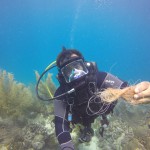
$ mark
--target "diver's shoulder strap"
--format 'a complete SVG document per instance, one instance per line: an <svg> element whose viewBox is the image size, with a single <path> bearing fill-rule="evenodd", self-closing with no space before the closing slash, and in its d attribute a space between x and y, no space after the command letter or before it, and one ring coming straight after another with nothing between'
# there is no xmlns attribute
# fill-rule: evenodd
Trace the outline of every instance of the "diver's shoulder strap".
<svg viewBox="0 0 150 150"><path fill-rule="evenodd" d="M94 62L86 62L87 70L88 68L89 73L87 77L86 82L88 87L88 91L90 95L91 95L97 91L97 76L98 68L96 63Z"/></svg>
<svg viewBox="0 0 150 150"><path fill-rule="evenodd" d="M121 80L117 77L109 73L108 72L101 86L101 88L105 88L103 89L110 88L121 88L121 85L125 82Z"/></svg>
<svg viewBox="0 0 150 150"><path fill-rule="evenodd" d="M98 69L96 62L85 62L87 68L90 73L90 74L94 74L97 73Z"/></svg>

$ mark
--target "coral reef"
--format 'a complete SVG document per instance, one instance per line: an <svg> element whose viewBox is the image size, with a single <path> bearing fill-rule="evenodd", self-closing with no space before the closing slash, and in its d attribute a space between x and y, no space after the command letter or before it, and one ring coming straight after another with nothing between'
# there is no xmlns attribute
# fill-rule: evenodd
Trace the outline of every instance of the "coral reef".
<svg viewBox="0 0 150 150"><path fill-rule="evenodd" d="M9 73L8 74L5 70L1 70L0 73L0 113L2 118L9 118L14 120L17 122L23 122L27 121L28 118L33 117L40 113L44 113L48 115L49 114L53 112L53 106L52 104L46 105L42 102L37 99L34 92L33 91L30 87L26 87L25 85L14 80L14 78L13 74ZM49 83L51 80L49 76L48 79L45 81ZM54 93L54 90L57 88L54 88L53 91Z"/></svg>
<svg viewBox="0 0 150 150"><path fill-rule="evenodd" d="M48 149L54 150L58 149L58 145L57 140L55 136L53 118L54 120L53 109L53 101L48 103L42 102L36 98L34 90L30 87L26 87L25 85L14 80L13 74L9 73L2 69L0 72L0 149L5 150L50 150ZM109 150L107 149L116 150L132 150L136 149L149 150L150 148L150 105L131 105L127 102L121 99L120 99L116 107L115 107L113 115L108 116L109 120L109 126L105 128L104 132L103 137L99 134L100 122L100 117L96 119L92 126L94 130L95 134L90 143L78 143L78 139L79 133L81 127L78 124L73 130L71 134L74 142L78 150L89 150L93 149L98 150ZM48 73L48 76L40 83L39 88L40 93L42 96L47 95L44 97L50 97L49 89L53 95L56 89L56 88L52 80L52 75ZM40 78L38 72L36 72L36 79Z"/></svg>
<svg viewBox="0 0 150 150"><path fill-rule="evenodd" d="M92 142L91 140L90 145L94 145L95 141L96 143L96 145L95 145L97 150L100 149L104 150L107 149L116 150L116 149L120 150L122 146L126 144L132 139L134 135L132 129L128 127L126 123L121 121L122 120L119 120L115 118L116 119L112 118L110 120L110 124L107 128L106 126L103 137L99 134L99 128L95 129L95 137L93 137ZM96 122L99 124L101 124L98 121Z"/></svg>
<svg viewBox="0 0 150 150"><path fill-rule="evenodd" d="M14 119L20 118L20 117L24 116L25 113L32 104L32 99L33 99L31 91L21 83L17 83L14 79L14 78L13 74L9 73L8 74L5 70L1 70L0 73L0 113L2 118L6 118L8 117Z"/></svg>
<svg viewBox="0 0 150 150"><path fill-rule="evenodd" d="M92 147L97 150L101 149L102 150L110 149L113 150L127 150L132 149L130 150L136 149L149 150L150 148L149 139L150 141L150 131L149 127L150 121L150 105L131 105L125 101L124 100L120 100L114 110L114 113L108 116L109 121L109 125L105 128L104 132L103 137L99 134L100 123L101 117L96 119L93 125L92 125L95 132L95 135L89 143L78 143L77 147L79 147L76 149L83 150L88 150L92 149Z"/></svg>
<svg viewBox="0 0 150 150"><path fill-rule="evenodd" d="M36 118L32 119L29 118L29 123L27 124L23 127L18 126L11 121L2 119L0 123L0 149L15 150L32 150L46 150L50 149L52 150L56 150L58 146L54 131L54 125L52 121L52 116L45 117L42 115L38 115Z"/></svg>
<svg viewBox="0 0 150 150"><path fill-rule="evenodd" d="M1 116L0 121L0 149L14 150L18 149L25 150L29 149L36 150L40 150L40 149L44 150L51 149L55 150L57 145L54 132L53 117L54 119L53 112L53 103L45 103L40 101L36 98L35 93L31 87L27 87L23 84L22 83L18 83L14 78L13 74L9 73L4 70L0 70L0 112ZM47 76L49 77L44 81L49 83L49 85L52 80L51 81L51 76ZM56 88L54 86L52 90L54 94L54 92Z"/></svg>
<svg viewBox="0 0 150 150"><path fill-rule="evenodd" d="M29 149L38 150L55 149L57 144L55 139L54 136L55 136L53 131L53 133L49 132L49 130L45 127L40 124L34 123L33 124L29 124L24 127L19 135L15 138L14 139L9 146L9 149L19 149L24 150Z"/></svg>
<svg viewBox="0 0 150 150"><path fill-rule="evenodd" d="M0 144L6 145L10 145L8 144L14 139L12 138L16 137L17 133L21 132L20 131L20 128L16 127L13 122L9 120L5 120L1 118L0 119Z"/></svg>
<svg viewBox="0 0 150 150"><path fill-rule="evenodd" d="M139 149L143 149L147 150L150 149L149 141L150 137L150 131L149 127L150 117L150 105L131 105L123 100L118 102L117 106L114 111L114 116L121 118L121 120L122 120L127 123L130 128L132 128L134 135L134 137L127 145L123 146L123 150L139 148Z"/></svg>

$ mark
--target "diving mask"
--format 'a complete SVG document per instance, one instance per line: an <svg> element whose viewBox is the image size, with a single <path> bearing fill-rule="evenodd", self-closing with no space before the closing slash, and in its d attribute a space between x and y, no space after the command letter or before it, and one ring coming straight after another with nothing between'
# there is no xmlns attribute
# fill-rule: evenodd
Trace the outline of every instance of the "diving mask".
<svg viewBox="0 0 150 150"><path fill-rule="evenodd" d="M66 82L69 83L86 75L87 73L88 75L88 70L85 65L82 59L77 59L79 60L76 60L72 62L71 62L63 67L61 70L62 73L64 77Z"/></svg>

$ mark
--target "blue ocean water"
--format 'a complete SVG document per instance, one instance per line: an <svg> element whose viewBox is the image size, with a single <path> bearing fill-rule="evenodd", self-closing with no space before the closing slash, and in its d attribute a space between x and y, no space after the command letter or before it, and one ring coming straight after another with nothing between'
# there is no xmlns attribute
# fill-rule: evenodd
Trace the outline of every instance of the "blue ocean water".
<svg viewBox="0 0 150 150"><path fill-rule="evenodd" d="M35 77L34 70L38 70L40 73L53 61L54 61L61 50L62 46L79 49L84 55L86 60L97 62L100 70L110 72L119 77L132 83L142 80L150 80L150 4L150 0L62 0L27 0L23 1L17 0L0 0L0 69L4 69L13 73L17 81L27 84L35 82Z"/></svg>

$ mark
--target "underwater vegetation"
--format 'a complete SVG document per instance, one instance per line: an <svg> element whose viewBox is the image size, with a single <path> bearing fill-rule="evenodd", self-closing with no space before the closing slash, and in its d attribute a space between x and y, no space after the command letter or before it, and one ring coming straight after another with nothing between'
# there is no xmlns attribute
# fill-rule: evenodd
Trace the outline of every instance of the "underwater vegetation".
<svg viewBox="0 0 150 150"><path fill-rule="evenodd" d="M120 100L114 110L114 113L109 115L108 117L109 121L109 126L105 128L104 132L103 137L99 134L100 124L100 118L97 119L93 125L94 133L95 131L95 136L93 137L91 142L78 145L79 150L89 150L93 149L98 150L149 150L150 148L150 130L149 126L150 122L150 105L136 106L131 105L128 103L122 100Z"/></svg>
<svg viewBox="0 0 150 150"><path fill-rule="evenodd" d="M16 81L15 80L13 74L9 73L4 70L1 70L0 73L0 110L1 118L5 119L5 118L9 119L8 118L18 123L20 122L18 121L24 120L24 121L29 117L36 113L44 112L45 111L45 107L44 104L37 99L32 89L32 87L27 87L23 84Z"/></svg>
<svg viewBox="0 0 150 150"><path fill-rule="evenodd" d="M33 103L32 98L33 100L33 97L31 91L21 83L17 83L14 79L14 78L13 74L9 73L8 74L5 70L1 70L0 73L0 110L1 118L10 118L14 120L18 119L26 114L26 112L28 112L31 107Z"/></svg>
<svg viewBox="0 0 150 150"><path fill-rule="evenodd" d="M38 99L37 98L35 94L35 85L34 85L27 87L23 84L22 83L18 83L14 78L13 74L8 72L4 70L0 70L0 149L22 150L26 150L30 148L35 149L44 149L45 145L49 145L50 142L52 144L48 147L51 149L57 149L52 147L54 146L52 145L56 145L54 131L54 126L52 121L54 117L53 116L53 103L50 103L46 104L42 102ZM42 85L46 85L46 82L51 85L53 85L53 89L51 89L52 93L54 93L55 89L54 85L51 80L51 76L49 74L44 82L39 86L44 89L40 91L45 91L44 86L42 86ZM36 74L36 78L38 74L38 72L37 71ZM46 92L43 93L46 94Z"/></svg>
<svg viewBox="0 0 150 150"><path fill-rule="evenodd" d="M53 119L54 119L53 110L53 101L47 102L40 101L35 94L35 85L26 86L22 83L17 82L14 78L13 74L8 72L4 70L0 70L0 150L58 150L58 143L55 135ZM126 102L127 101L120 100L114 110L113 114L109 115L109 126L105 128L104 132L103 137L99 134L100 124L100 117L95 120L93 127L95 134L90 143L78 143L78 137L80 128L79 125L76 125L71 134L77 150L100 150L98 149L105 150L150 150L150 105L132 105ZM42 96L49 97L55 93L56 87L52 79L52 75L48 74L41 83L40 81L39 87L39 91ZM37 81L39 77L39 72L35 71L35 74Z"/></svg>
<svg viewBox="0 0 150 150"><path fill-rule="evenodd" d="M41 97L42 95L43 99L45 96L45 99L52 98L56 90L56 87L53 81L52 82L52 77L53 75L49 73L48 73L46 77L44 75L43 79L44 77L44 80L41 80L38 87L39 87L38 90ZM38 72L39 71L35 71L36 78L37 82L40 76Z"/></svg>

